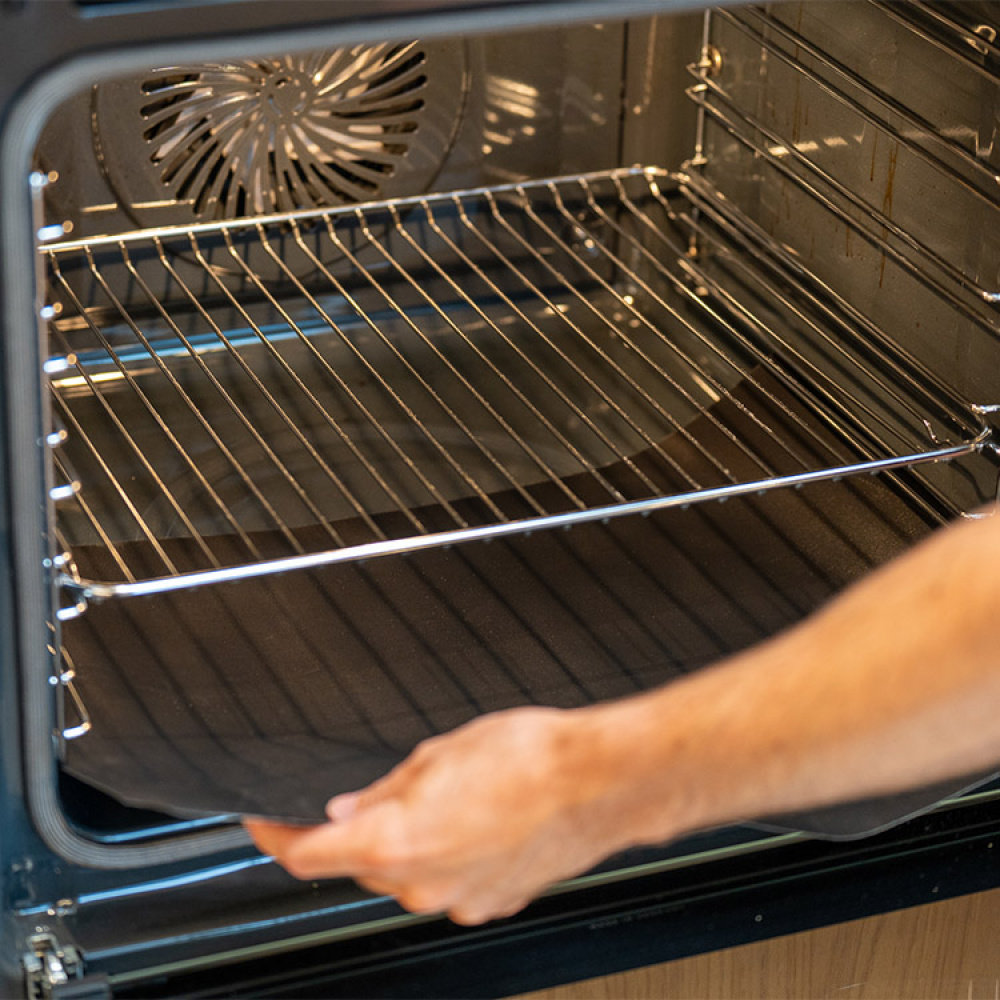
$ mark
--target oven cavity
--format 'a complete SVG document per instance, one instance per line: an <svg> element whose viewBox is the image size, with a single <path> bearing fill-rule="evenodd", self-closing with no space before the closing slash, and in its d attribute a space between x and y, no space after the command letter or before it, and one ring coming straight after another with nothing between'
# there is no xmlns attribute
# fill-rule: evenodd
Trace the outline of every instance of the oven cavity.
<svg viewBox="0 0 1000 1000"><path fill-rule="evenodd" d="M159 70L95 88L92 124L98 167L121 210L140 228L40 244L51 355L46 377L53 424L53 566L65 598L60 620L64 680L76 679L68 714L66 771L133 804L181 814L251 812L312 819L332 793L376 778L423 738L490 710L526 703L577 705L657 685L773 633L939 524L996 494L990 424L997 372L996 167L967 110L997 100L995 52L939 5L851 5L820 3L726 10L707 16L701 53L691 52L687 99L698 111L687 162L577 170L498 181L489 171L491 144L458 142L476 84L467 44L397 44ZM859 65L862 38L948 73L955 101L909 86L905 67ZM429 192L448 158L479 162L477 182ZM646 150L635 134L616 159L630 165ZM507 94L539 95L531 83L503 79ZM338 785L310 786L318 766ZM969 372L968 355L992 359Z"/></svg>

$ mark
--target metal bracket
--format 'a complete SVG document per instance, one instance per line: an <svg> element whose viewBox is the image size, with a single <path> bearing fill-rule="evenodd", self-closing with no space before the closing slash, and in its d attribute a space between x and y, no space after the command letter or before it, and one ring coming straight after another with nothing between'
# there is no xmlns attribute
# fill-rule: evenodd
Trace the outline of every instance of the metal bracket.
<svg viewBox="0 0 1000 1000"><path fill-rule="evenodd" d="M1000 463L1000 446L993 431L989 426L987 416L1000 414L1000 404L973 404L972 409L979 416L990 431L989 435L982 445L982 450L990 452L995 459ZM971 513L963 512L962 518L968 520L978 520L990 518L996 516L1000 507L1000 468L998 468L996 486L994 490L993 506L988 511Z"/></svg>
<svg viewBox="0 0 1000 1000"><path fill-rule="evenodd" d="M74 683L76 677L75 670L70 666L61 673L54 681L64 687L71 701L78 720L74 725L63 725L58 734L63 741L72 741L90 732L92 728L92 721L88 711Z"/></svg>
<svg viewBox="0 0 1000 1000"><path fill-rule="evenodd" d="M64 552L44 560L45 569L56 571L60 596L69 597L68 603L61 603L56 610L56 619L61 622L70 621L84 613L87 608L87 601L78 570L70 553ZM73 499L80 493L81 483L71 475L68 482L49 488L49 498L53 504ZM45 442L50 450L54 451L62 446L69 437L64 427L56 427L46 435ZM50 372L64 365L68 367L75 363L75 357L69 354L66 358L50 359L46 363L46 371Z"/></svg>
<svg viewBox="0 0 1000 1000"><path fill-rule="evenodd" d="M107 998L112 996L106 976L84 976L84 962L78 949L74 945L62 944L51 932L42 932L29 939L29 950L22 955L22 962L25 978L25 995L32 1000L77 1000Z"/></svg>
<svg viewBox="0 0 1000 1000"><path fill-rule="evenodd" d="M63 604L55 611L58 622L65 623L81 616L88 609L88 602L77 567L69 553L63 553L45 562L48 568L54 569L59 573L57 580L60 598L68 598L69 602ZM92 723L88 711L74 683L76 676L75 671L66 649L61 649L61 657L66 665L59 673L50 676L50 683L54 686L61 686L67 693L77 717L76 723L68 726L61 721L56 735L65 741L75 740L91 731ZM53 646L50 650L55 660L59 658L59 651ZM63 713L60 709L60 720Z"/></svg>
<svg viewBox="0 0 1000 1000"><path fill-rule="evenodd" d="M70 621L80 616L87 610L88 602L85 589L75 562L70 553L62 553L50 560L46 560L46 568L55 569L59 574L57 580L61 594L66 595L70 601L56 610L56 617L61 622Z"/></svg>
<svg viewBox="0 0 1000 1000"><path fill-rule="evenodd" d="M720 73L723 65L723 57L719 48L713 44L709 43L703 45L696 67L700 74L704 77L714 77Z"/></svg>

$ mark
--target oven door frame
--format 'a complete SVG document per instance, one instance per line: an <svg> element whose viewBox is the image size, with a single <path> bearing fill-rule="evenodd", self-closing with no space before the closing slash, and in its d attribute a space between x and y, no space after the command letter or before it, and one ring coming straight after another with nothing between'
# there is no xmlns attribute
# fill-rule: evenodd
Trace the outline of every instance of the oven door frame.
<svg viewBox="0 0 1000 1000"><path fill-rule="evenodd" d="M246 842L242 834L215 833L126 848L93 843L69 826L61 815L51 743L58 721L50 648L57 605L55 551L48 537L54 484L43 454L51 427L38 390L44 383L44 336L35 250L36 206L46 179L31 174L33 153L43 123L64 96L111 75L135 73L162 60L191 60L304 49L418 35L432 38L474 31L504 31L569 21L587 21L611 14L619 18L695 7L691 0L581 0L569 6L557 1L456 0L345 2L331 8L314 0L296 0L276 5L230 0L167 6L159 2L119 3L113 0L27 0L0 8L0 31L13 42L3 48L10 58L0 76L0 328L4 364L6 465L12 473L5 484L12 548L8 554L11 612L4 620L18 644L4 660L5 688L21 695L3 700L8 734L17 726L23 774L19 787L41 839L57 855L70 862L96 867L125 868L174 862L185 856L228 851ZM30 46L15 44L27 36L38 42Z"/></svg>

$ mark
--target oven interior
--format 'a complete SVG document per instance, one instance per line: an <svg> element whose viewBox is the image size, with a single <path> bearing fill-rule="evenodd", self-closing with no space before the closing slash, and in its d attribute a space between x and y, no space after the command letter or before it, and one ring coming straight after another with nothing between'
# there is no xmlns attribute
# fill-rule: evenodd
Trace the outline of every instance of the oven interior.
<svg viewBox="0 0 1000 1000"><path fill-rule="evenodd" d="M50 768L68 824L96 850L164 845L172 859L205 851L238 812L314 820L329 796L379 777L421 740L485 712L531 702L569 707L633 693L700 668L796 622L847 584L955 516L971 516L998 491L991 419L998 393L998 17L993 3L831 3L824 0L429 41L402 40L148 69L70 94L44 126L32 181L37 203L52 572L57 599L51 669L59 735ZM832 835L861 833L936 802L940 791L798 820L797 828Z"/></svg>

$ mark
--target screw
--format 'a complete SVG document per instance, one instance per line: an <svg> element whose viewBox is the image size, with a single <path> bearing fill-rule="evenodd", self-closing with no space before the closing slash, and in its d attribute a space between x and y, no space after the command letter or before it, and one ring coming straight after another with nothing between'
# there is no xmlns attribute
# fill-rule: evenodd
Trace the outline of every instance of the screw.
<svg viewBox="0 0 1000 1000"><path fill-rule="evenodd" d="M714 45L709 44L703 48L701 54L698 64L698 68L704 76L711 77L718 75L722 68L723 62L721 51Z"/></svg>

